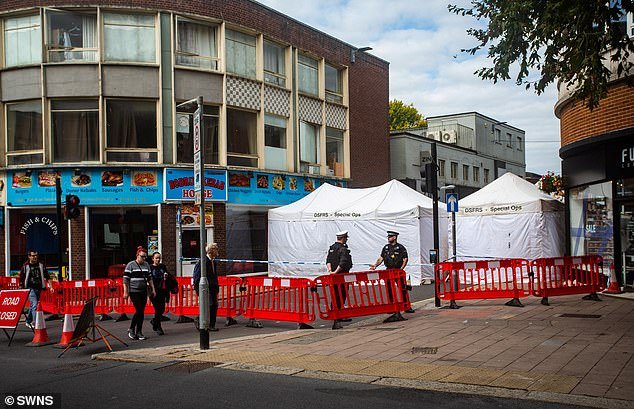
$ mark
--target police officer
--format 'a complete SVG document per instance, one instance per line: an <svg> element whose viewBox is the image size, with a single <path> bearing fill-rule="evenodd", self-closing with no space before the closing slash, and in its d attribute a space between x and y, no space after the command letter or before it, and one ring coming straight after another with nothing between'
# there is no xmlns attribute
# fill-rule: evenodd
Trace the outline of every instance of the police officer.
<svg viewBox="0 0 634 409"><path fill-rule="evenodd" d="M370 270L374 270L382 263L386 265L386 270L397 269L402 269L404 270L408 262L408 256L407 249L397 241L399 233L395 231L387 231L388 244L384 246L379 257L375 264L370 265ZM384 321L387 322L401 321L406 319L399 312L397 312ZM388 295L391 302L393 299L391 287L388 287ZM415 311L411 308L406 311L406 312L410 313Z"/></svg>
<svg viewBox="0 0 634 409"><path fill-rule="evenodd" d="M350 251L347 245L348 235L348 231L341 231L336 233L337 241L329 247L328 254L326 260L326 264L329 274L341 274L349 272L352 266L352 260ZM335 293L335 299L337 308L341 309L345 303L347 296L347 291L345 283L334 287ZM350 319L336 319L333 323L332 329L342 329L341 321L350 321Z"/></svg>

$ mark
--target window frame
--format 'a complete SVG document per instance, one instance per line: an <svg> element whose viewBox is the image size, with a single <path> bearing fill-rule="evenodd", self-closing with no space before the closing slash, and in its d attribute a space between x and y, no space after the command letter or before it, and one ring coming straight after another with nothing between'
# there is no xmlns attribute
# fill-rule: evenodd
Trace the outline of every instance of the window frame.
<svg viewBox="0 0 634 409"><path fill-rule="evenodd" d="M484 168L484 176L483 174L484 179L484 183L487 184L489 183L489 178L490 170L486 168Z"/></svg>
<svg viewBox="0 0 634 409"><path fill-rule="evenodd" d="M325 143L326 141L326 161L325 166L326 172L332 171L332 176L339 177L344 177L345 173L345 130L335 128L326 126ZM332 169L328 163L328 147L327 149L329 139L333 140L334 139L341 143L341 155L342 153L341 161L336 161L343 166L341 175L336 173L336 168ZM337 132L341 134L336 136L332 135L329 135L329 131L332 132Z"/></svg>
<svg viewBox="0 0 634 409"><path fill-rule="evenodd" d="M206 71L217 72L221 70L220 45L220 25L215 23L202 21L193 19L178 15L174 15L174 66L175 67L191 69ZM183 21L192 24L209 27L213 30L214 36L214 44L215 56L203 56L199 54L195 54L190 52L179 51L179 21ZM211 61L211 66L210 68L199 66L183 64L178 62L178 55L182 55L188 57Z"/></svg>
<svg viewBox="0 0 634 409"><path fill-rule="evenodd" d="M312 97L319 98L320 90L320 82L319 67L320 63L319 59L314 58L306 54L298 53L297 64L297 89L298 93ZM301 79L302 71L302 66L305 69L315 70L315 92L308 90L302 89L302 83ZM315 67L312 66L304 62L302 62L302 58L308 60L315 62Z"/></svg>
<svg viewBox="0 0 634 409"><path fill-rule="evenodd" d="M211 118L215 117L217 121L216 150L217 160L209 162L209 156L205 153L204 157L205 161L205 165L220 165L221 160L220 157L220 150L221 128L220 124L221 108L219 105L205 104L203 107L203 116L202 121L204 125L205 117ZM178 132L178 123L177 123L179 115L187 115L190 119L190 125L193 125L193 116L194 112L180 112L176 111L174 118L174 145L173 160L175 164L184 164L193 165L193 148L192 151L192 161L190 162L179 160L178 153L179 147L178 149L179 135L183 132ZM206 113L205 109L216 110L216 113ZM204 146L205 150L208 150L207 141L205 141ZM184 101L175 101L176 105Z"/></svg>
<svg viewBox="0 0 634 409"><path fill-rule="evenodd" d="M512 133L508 132L506 133L507 139L506 147L512 148Z"/></svg>
<svg viewBox="0 0 634 409"><path fill-rule="evenodd" d="M136 99L118 98L103 98L103 118L104 124L103 147L104 163L141 163L145 164L162 163L161 152L161 127L159 123L159 101L151 99ZM156 148L133 148L111 147L108 144L109 133L108 126L109 122L108 113L108 103L111 101L139 102L146 102L153 103L155 108L156 144ZM109 160L108 153L145 153L156 154L156 160L143 162L138 160L130 161Z"/></svg>
<svg viewBox="0 0 634 409"><path fill-rule="evenodd" d="M324 68L325 74L324 73L325 82L324 86L325 90L325 98L327 102L332 103L339 104L343 104L344 98L343 69L337 67L333 65L326 63ZM328 74L329 68L335 71L337 76L336 80L339 90L332 90L328 88Z"/></svg>
<svg viewBox="0 0 634 409"><path fill-rule="evenodd" d="M260 166L260 159L258 137L258 128L259 112L244 109L240 109L232 106L226 108L226 114L225 118L226 124L225 128L226 130L226 161L228 167L241 167L258 169ZM255 139L255 153L249 154L250 153L233 152L229 151L229 133L230 131L228 111L236 111L254 115L255 117L255 133L253 136ZM229 164L229 157L255 160L255 166L250 166Z"/></svg>
<svg viewBox="0 0 634 409"><path fill-rule="evenodd" d="M445 163L446 161L442 159L439 159L438 161L439 173L439 177L444 177L445 175Z"/></svg>
<svg viewBox="0 0 634 409"><path fill-rule="evenodd" d="M45 133L43 128L44 124L44 110L42 104L42 99L35 99L31 100L7 103L4 104L3 114L4 118L4 127L5 159L7 167L26 167L45 164ZM31 102L39 102L40 110L40 130L41 134L40 136L41 148L35 149L29 149L9 151L8 146L9 148L9 107L11 106L30 103ZM41 155L42 158L41 162L22 164L10 164L9 157L31 156L32 155Z"/></svg>
<svg viewBox="0 0 634 409"><path fill-rule="evenodd" d="M451 161L450 164L450 175L451 179L457 179L458 166L458 162Z"/></svg>
<svg viewBox="0 0 634 409"><path fill-rule="evenodd" d="M465 164L463 164L463 180L465 181L469 181L469 165Z"/></svg>
<svg viewBox="0 0 634 409"><path fill-rule="evenodd" d="M480 175L479 176L480 171L480 167L474 166L473 167L473 180L474 182L479 183Z"/></svg>
<svg viewBox="0 0 634 409"><path fill-rule="evenodd" d="M264 118L264 150L265 148L264 157L264 164L266 169L271 169L287 171L288 169L288 162L289 145L289 122L287 117L281 116L273 114L265 113ZM266 133L267 126L282 129L284 130L284 138L283 136L284 147L278 147L266 144ZM277 149L284 150L284 167L280 168L273 167L269 167L269 163L267 157L267 148L272 148ZM284 128L277 124L273 124L271 119L285 122ZM267 123L267 119L269 119L269 123Z"/></svg>
<svg viewBox="0 0 634 409"><path fill-rule="evenodd" d="M43 33L43 48L46 62L50 64L67 64L90 63L94 64L99 62L100 58L101 42L101 29L99 19L99 12L97 8L90 8L75 10L62 9L47 7L43 9L43 18L46 30ZM55 48L50 40L51 31L49 19L51 13L65 13L73 15L93 15L93 11L95 20L95 47L65 47L61 46ZM94 59L90 60L84 58L76 60L73 59L69 60L53 61L51 57L51 52L57 52L64 53L69 52L73 53L80 52L94 52Z"/></svg>
<svg viewBox="0 0 634 409"><path fill-rule="evenodd" d="M286 70L287 72L286 61L286 55L288 47L272 41L265 38L263 41L263 54L264 58L263 69L263 80L265 84L270 85L287 88L287 77ZM283 73L275 72L267 70L266 63L266 57L267 45L278 48L282 54L282 66L284 71ZM267 76L271 76L277 80L277 82L267 81Z"/></svg>
<svg viewBox="0 0 634 409"><path fill-rule="evenodd" d="M2 50L2 68L25 67L36 65L40 65L44 61L43 38L43 25L42 12L40 9L39 13L28 13L2 17L1 21L2 25L2 42L1 46ZM15 64L9 65L7 62L7 31L15 31L27 28L32 28L36 26L39 31L39 60L34 60L24 64ZM7 20L24 18L27 17L37 17L40 24L12 29L7 29Z"/></svg>
<svg viewBox="0 0 634 409"><path fill-rule="evenodd" d="M99 100L87 98L67 99L55 98L48 101L49 128L50 148L50 159L51 163L58 163L62 164L75 163L101 163L102 157L100 114ZM97 122L96 126L97 130L97 141L98 147L97 158L93 160L80 160L76 159L71 161L63 162L65 161L56 161L55 156L55 147L53 121L53 114L59 112L97 112ZM96 102L97 108L79 109L53 109L53 102Z"/></svg>
<svg viewBox="0 0 634 409"><path fill-rule="evenodd" d="M322 166L321 165L321 125L311 123L303 120L299 120L298 134L298 149L299 159L300 173L313 174L320 174ZM312 127L315 131L315 136L316 162L310 162L302 159L303 155L302 148L302 131L301 133L302 124ZM311 168L316 168L317 172L310 172ZM303 170L305 166L308 170Z"/></svg>
<svg viewBox="0 0 634 409"><path fill-rule="evenodd" d="M258 35L252 34L231 28L225 28L224 42L225 42L224 50L225 56L225 68L226 74L242 77L254 80L257 79L258 71ZM245 46L253 48L253 61L252 76L250 70L246 69L245 73L235 72L236 70L230 71L229 66L230 58L228 52L229 50L228 41L236 42ZM248 44L245 42L238 39L229 38L229 31L253 38L254 44ZM245 59L249 56L245 53Z"/></svg>
<svg viewBox="0 0 634 409"><path fill-rule="evenodd" d="M523 151L522 143L523 139L521 136L517 136L516 139L518 145L517 150L519 151Z"/></svg>
<svg viewBox="0 0 634 409"><path fill-rule="evenodd" d="M101 55L101 62L108 64L122 64L149 65L154 66L159 65L159 55L160 49L158 39L158 35L160 31L160 25L158 19L158 13L141 12L116 9L108 9L100 12L100 31L102 34L102 39L100 47ZM108 43L106 39L106 26L109 25L131 27L151 27L149 26L140 26L128 24L107 24L105 20L108 14L123 15L134 15L151 16L153 19L154 41L154 61L125 60L121 59L113 60L107 58Z"/></svg>

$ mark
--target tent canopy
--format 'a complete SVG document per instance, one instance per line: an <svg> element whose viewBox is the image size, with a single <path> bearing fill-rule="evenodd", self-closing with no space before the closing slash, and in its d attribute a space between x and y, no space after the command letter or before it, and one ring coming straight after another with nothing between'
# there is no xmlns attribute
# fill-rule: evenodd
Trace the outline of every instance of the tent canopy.
<svg viewBox="0 0 634 409"><path fill-rule="evenodd" d="M512 173L508 172L472 194L460 200L459 214L463 216L475 216L489 214L511 214L545 212L559 211L563 210L563 204L540 190L531 183Z"/></svg>

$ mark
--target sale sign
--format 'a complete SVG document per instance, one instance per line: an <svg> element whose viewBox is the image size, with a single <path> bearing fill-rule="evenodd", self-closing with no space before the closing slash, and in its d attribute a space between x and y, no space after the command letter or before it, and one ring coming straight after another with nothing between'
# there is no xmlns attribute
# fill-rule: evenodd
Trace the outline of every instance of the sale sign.
<svg viewBox="0 0 634 409"><path fill-rule="evenodd" d="M8 329L12 329L17 326L27 301L30 290L2 290L0 293L0 328Z"/></svg>

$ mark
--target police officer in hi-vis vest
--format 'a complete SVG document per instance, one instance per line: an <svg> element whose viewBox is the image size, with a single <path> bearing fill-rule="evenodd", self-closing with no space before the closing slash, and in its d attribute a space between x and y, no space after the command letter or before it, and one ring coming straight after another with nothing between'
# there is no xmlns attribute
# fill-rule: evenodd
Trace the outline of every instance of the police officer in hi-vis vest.
<svg viewBox="0 0 634 409"><path fill-rule="evenodd" d="M404 270L408 262L408 256L407 249L397 241L399 233L395 231L387 231L387 235L388 243L383 248L380 255L375 264L370 266L370 270L373 270L382 263L386 265L386 270L395 269L402 269ZM383 322L388 322L401 321L406 319L399 312L398 311ZM388 288L388 296L391 302L393 301L393 297L390 285ZM415 311L411 308L405 312L412 313ZM407 287L404 285L404 296Z"/></svg>

